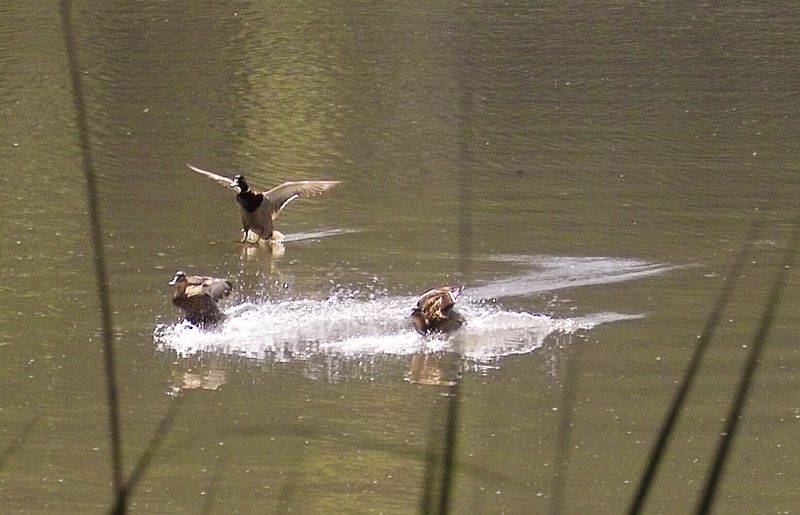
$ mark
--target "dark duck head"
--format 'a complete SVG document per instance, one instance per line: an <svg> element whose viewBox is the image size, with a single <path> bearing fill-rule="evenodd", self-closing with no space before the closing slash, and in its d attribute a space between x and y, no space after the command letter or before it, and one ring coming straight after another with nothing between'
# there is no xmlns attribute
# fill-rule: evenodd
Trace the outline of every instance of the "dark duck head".
<svg viewBox="0 0 800 515"><path fill-rule="evenodd" d="M242 175L236 175L229 185L237 192L236 199L242 209L249 213L253 212L259 208L264 200L264 195L261 193L253 191Z"/></svg>
<svg viewBox="0 0 800 515"><path fill-rule="evenodd" d="M234 189L238 193L246 193L250 191L250 188L243 175L236 175L230 184L230 187Z"/></svg>

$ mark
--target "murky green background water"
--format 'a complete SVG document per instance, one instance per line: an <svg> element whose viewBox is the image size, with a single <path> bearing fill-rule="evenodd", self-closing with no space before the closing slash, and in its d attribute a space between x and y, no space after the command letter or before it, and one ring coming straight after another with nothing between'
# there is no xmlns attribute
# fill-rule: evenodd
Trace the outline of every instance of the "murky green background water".
<svg viewBox="0 0 800 515"><path fill-rule="evenodd" d="M129 501L138 512L416 512L424 504L429 458L442 450L449 378L458 361L453 355L430 352L401 325L412 296L440 283L465 283L474 328L465 341L496 355L462 364L453 507L456 513L524 513L549 511L562 504L564 513L620 513L628 506L673 393L735 256L755 221L764 224L661 468L647 512L680 513L692 510L703 484L737 382L798 210L800 15L792 1L740 2L731 5L613 2L375 4L371 2L140 2L98 6L78 1L73 14L99 187L116 338L124 464L129 474L166 412L179 402L173 424ZM103 512L112 502L105 378L83 176L58 3L16 1L0 6L0 271L0 504L5 512ZM796 273L791 273L726 469L716 505L718 513L785 513L798 507L800 404ZM238 246L239 216L230 192L186 170L185 163L244 172L263 188L294 178L332 178L346 183L325 198L293 203L278 220L281 231L306 238L286 244L284 255ZM234 278L234 306L256 306L269 346L252 325L212 337L201 354L185 353L191 332L166 345L154 338L155 325L173 328L177 318L166 283L176 269ZM558 282L546 265L589 257L667 265L660 273L616 282L592 269ZM588 330L507 329L500 321L540 312L557 322L595 320ZM353 342L352 352L322 352L320 345ZM501 347L532 341L524 353L502 356ZM602 312L642 317L600 324ZM398 341L413 351L379 352ZM270 344L291 342L279 356Z"/></svg>

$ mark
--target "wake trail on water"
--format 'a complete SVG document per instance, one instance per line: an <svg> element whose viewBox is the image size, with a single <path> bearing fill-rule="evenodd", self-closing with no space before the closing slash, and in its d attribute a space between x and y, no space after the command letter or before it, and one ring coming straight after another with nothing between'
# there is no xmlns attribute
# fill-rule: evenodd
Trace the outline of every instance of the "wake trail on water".
<svg viewBox="0 0 800 515"><path fill-rule="evenodd" d="M547 315L504 309L497 299L530 295L573 287L624 282L663 273L677 267L634 260L603 258L557 258L541 256L496 256L494 260L517 263L531 270L513 277L465 288L457 306L468 322L463 328L451 334L422 337L414 331L408 318L416 296L392 296L364 299L350 294L336 293L324 300L314 299L249 301L226 308L227 321L212 330L202 331L188 323L159 324L153 333L157 349L186 357L205 352L222 353L254 359L282 362L325 356L348 358L381 355L405 356L421 352L456 351L474 362L489 362L505 356L529 353L541 347L548 336L555 334L570 334L602 324L640 318L644 315L603 312L574 317L558 318Z"/></svg>

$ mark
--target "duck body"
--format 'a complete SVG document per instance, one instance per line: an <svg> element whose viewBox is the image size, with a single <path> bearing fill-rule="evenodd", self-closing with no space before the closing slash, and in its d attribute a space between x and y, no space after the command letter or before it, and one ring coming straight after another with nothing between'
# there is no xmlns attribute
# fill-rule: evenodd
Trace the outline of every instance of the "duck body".
<svg viewBox="0 0 800 515"><path fill-rule="evenodd" d="M240 208L242 224L242 243L257 243L262 239L269 241L280 241L284 236L274 229L274 221L285 206L297 198L318 196L334 188L340 181L319 180L299 181L286 182L267 191L263 192L252 190L243 175L236 175L233 179L189 165L186 165L191 169L233 189L237 192L236 200Z"/></svg>
<svg viewBox="0 0 800 515"><path fill-rule="evenodd" d="M219 300L223 299L231 293L233 286L231 282L225 279L200 276L188 276L179 270L168 284L175 286L175 290L171 302L184 313L185 319L194 325L203 328L211 327L223 321L225 317L218 305Z"/></svg>
<svg viewBox="0 0 800 515"><path fill-rule="evenodd" d="M416 331L423 335L434 332L447 333L458 329L465 323L465 319L455 308L455 302L464 287L442 287L429 290L418 298L410 316Z"/></svg>

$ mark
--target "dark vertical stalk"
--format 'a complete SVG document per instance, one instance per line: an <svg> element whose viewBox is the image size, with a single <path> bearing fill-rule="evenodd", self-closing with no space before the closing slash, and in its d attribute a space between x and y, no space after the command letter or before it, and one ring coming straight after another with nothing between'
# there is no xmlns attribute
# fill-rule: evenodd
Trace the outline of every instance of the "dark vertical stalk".
<svg viewBox="0 0 800 515"><path fill-rule="evenodd" d="M665 450L697 373L710 341L714 334L739 277L745 265L749 249L757 234L758 227L754 226L751 234L742 246L725 278L722 289L701 334L692 357L662 425L657 440L652 449L648 463L628 512L631 515L640 513L643 508Z"/></svg>
<svg viewBox="0 0 800 515"><path fill-rule="evenodd" d="M154 458L156 451L165 438L173 423L178 410L182 402L183 396L172 401L167 411L161 420L147 446L140 456L138 461L120 490L117 500L115 508L110 511L113 513L120 513L125 511L125 504L130 497L144 473Z"/></svg>
<svg viewBox="0 0 800 515"><path fill-rule="evenodd" d="M572 353L568 354L560 409L561 413L557 435L557 445L555 461L555 472L553 478L553 488L551 499L550 511L551 515L559 515L563 510L565 485L566 483L567 463L572 430L573 410L576 396L582 346L578 346Z"/></svg>
<svg viewBox="0 0 800 515"><path fill-rule="evenodd" d="M10 458L25 441L30 436L33 429L39 420L38 416L35 416L28 421L19 432L16 437L12 438L11 442L6 449L0 452L0 469L2 469Z"/></svg>
<svg viewBox="0 0 800 515"><path fill-rule="evenodd" d="M113 339L113 326L98 200L98 191L90 140L84 89L79 68L74 30L71 20L71 4L69 0L61 0L60 5L60 12L62 20L68 69L70 78L79 144L81 152L83 173L86 184L86 195L90 226L90 234L93 247L93 257L102 326L102 337L107 383L107 399L109 410L109 422L113 483L115 498L116 513L124 513L126 504L123 485L121 443L118 402L118 390L116 378Z"/></svg>
<svg viewBox="0 0 800 515"><path fill-rule="evenodd" d="M447 398L448 402L447 407L447 418L445 422L445 439L442 460L442 485L440 494L439 513L444 514L449 512L451 496L451 491L453 486L455 467L455 455L457 440L459 406L460 398L459 394L460 386L460 379L458 376L454 381L454 383L450 390L450 394Z"/></svg>
<svg viewBox="0 0 800 515"><path fill-rule="evenodd" d="M459 197L458 249L459 253L459 270L464 281L468 280L473 237L471 201L473 196L473 132L470 124L474 113L474 92L468 81L464 79L460 98L461 124L459 133L460 161L461 169L458 177ZM456 456L461 380L460 371L454 375L447 399L447 405L442 462L442 475L439 506L439 513L448 514L450 507L456 464ZM465 48L466 54L464 65L469 71L472 66L469 48ZM460 348L452 349L459 354L459 361L463 359ZM469 37L472 33L471 29L466 32L465 37Z"/></svg>
<svg viewBox="0 0 800 515"><path fill-rule="evenodd" d="M440 453L438 452L439 422L437 417L431 415L431 419L428 431L429 438L425 454L426 461L426 465L423 483L423 495L420 501L420 514L425 515L431 515L439 512L437 504L440 500L441 494L437 500L434 496L436 491L436 487L439 483L440 461Z"/></svg>
<svg viewBox="0 0 800 515"><path fill-rule="evenodd" d="M724 471L724 466L737 431L751 385L752 379L756 373L762 351L769 334L777 308L781 299L788 275L788 271L794 262L800 237L800 220L795 225L792 237L787 248L771 289L762 318L750 348L750 353L743 369L739 385L728 415L726 424L717 448L714 459L696 510L699 515L709 513L713 505L717 488Z"/></svg>
<svg viewBox="0 0 800 515"><path fill-rule="evenodd" d="M472 254L473 231L472 224L472 200L474 195L473 176L474 169L473 164L475 159L473 145L475 140L471 124L475 109L474 102L474 90L466 78L462 83L460 102L460 124L459 131L460 161L461 170L457 179L459 188L459 206L458 247L460 260L459 267L462 274L466 274ZM472 58L468 56L465 61L464 65L468 72L473 68ZM470 31L472 24L467 24ZM464 51L469 52L468 48Z"/></svg>

